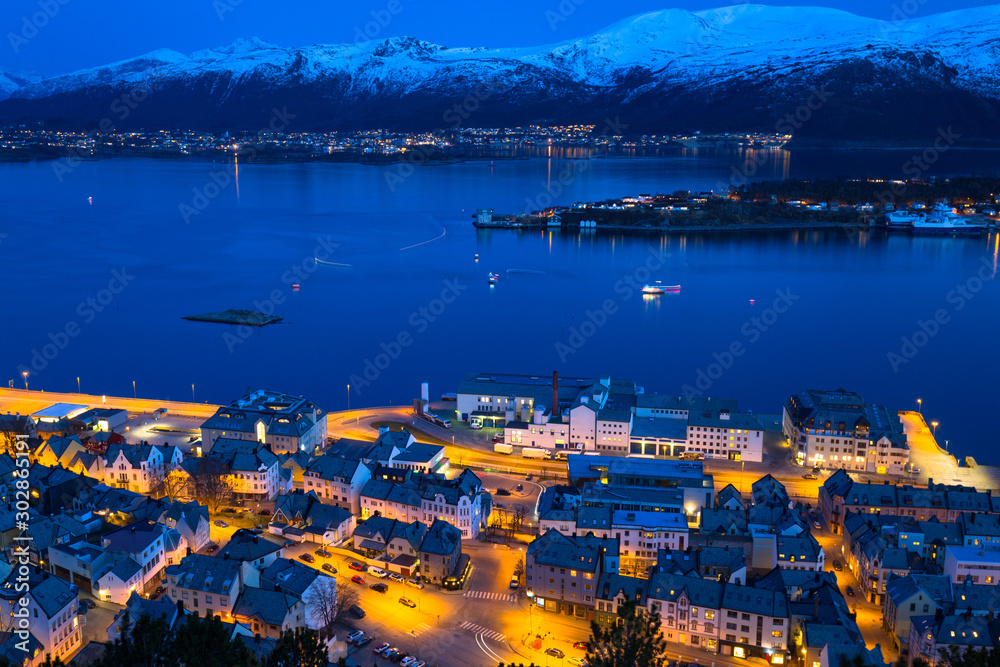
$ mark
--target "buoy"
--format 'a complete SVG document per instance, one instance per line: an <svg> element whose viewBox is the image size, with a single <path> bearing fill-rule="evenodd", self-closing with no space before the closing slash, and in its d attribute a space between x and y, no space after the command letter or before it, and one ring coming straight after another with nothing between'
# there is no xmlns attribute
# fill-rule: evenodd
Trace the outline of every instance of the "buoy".
<svg viewBox="0 0 1000 667"><path fill-rule="evenodd" d="M752 297L750 300L750 305L754 305L755 301Z"/></svg>

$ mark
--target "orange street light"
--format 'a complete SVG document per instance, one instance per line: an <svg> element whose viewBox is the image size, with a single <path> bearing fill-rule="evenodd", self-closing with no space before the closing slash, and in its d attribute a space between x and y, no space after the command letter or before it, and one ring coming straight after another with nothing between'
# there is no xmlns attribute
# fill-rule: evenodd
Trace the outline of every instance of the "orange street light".
<svg viewBox="0 0 1000 667"><path fill-rule="evenodd" d="M931 423L933 431L933 434L936 438L936 429L939 423L938 421L932 421Z"/></svg>
<svg viewBox="0 0 1000 667"><path fill-rule="evenodd" d="M918 405L918 413L922 414L922 399L918 398L917 400L916 398Z"/></svg>
<svg viewBox="0 0 1000 667"><path fill-rule="evenodd" d="M29 373L28 371L22 371L22 375L24 379L25 387L26 391L28 388L28 380L27 380Z"/></svg>

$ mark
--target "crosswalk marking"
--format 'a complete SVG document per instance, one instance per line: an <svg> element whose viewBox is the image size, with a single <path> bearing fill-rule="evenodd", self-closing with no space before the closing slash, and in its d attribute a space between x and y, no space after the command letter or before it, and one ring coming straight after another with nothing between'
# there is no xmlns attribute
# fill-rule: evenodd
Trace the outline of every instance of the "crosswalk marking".
<svg viewBox="0 0 1000 667"><path fill-rule="evenodd" d="M503 642L505 639L505 635L501 633L489 630L488 628L466 621L459 626L462 628L498 642Z"/></svg>
<svg viewBox="0 0 1000 667"><path fill-rule="evenodd" d="M464 593L464 597L471 598L498 600L509 602L516 602L516 595L512 594L498 593L483 591L477 591L471 590Z"/></svg>
<svg viewBox="0 0 1000 667"><path fill-rule="evenodd" d="M419 635L425 631L431 629L431 626L425 623L420 623L412 632L413 635Z"/></svg>

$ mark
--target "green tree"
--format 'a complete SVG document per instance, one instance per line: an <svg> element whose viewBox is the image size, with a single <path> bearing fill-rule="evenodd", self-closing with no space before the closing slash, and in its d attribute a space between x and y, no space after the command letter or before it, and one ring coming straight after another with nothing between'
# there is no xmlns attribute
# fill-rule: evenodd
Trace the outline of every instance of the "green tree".
<svg viewBox="0 0 1000 667"><path fill-rule="evenodd" d="M276 643L274 650L267 657L265 667L327 667L327 656L325 647L321 644L315 631L298 628L296 629L283 631Z"/></svg>
<svg viewBox="0 0 1000 667"><path fill-rule="evenodd" d="M660 625L660 615L658 609L648 613L644 608L639 607L634 599L627 598L618 610L619 622L612 627L605 628L595 622L591 623L590 647L587 653L586 662L591 667L634 667L639 664L645 667L663 667L666 663L663 654L666 648L666 643Z"/></svg>

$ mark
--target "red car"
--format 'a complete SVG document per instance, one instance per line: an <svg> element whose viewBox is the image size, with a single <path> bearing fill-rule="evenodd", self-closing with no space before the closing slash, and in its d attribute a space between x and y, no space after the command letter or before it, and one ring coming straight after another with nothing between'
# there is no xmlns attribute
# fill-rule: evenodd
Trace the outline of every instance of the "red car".
<svg viewBox="0 0 1000 667"><path fill-rule="evenodd" d="M365 571L366 567L364 564L357 562L352 561L349 565L350 569L358 571Z"/></svg>
<svg viewBox="0 0 1000 667"><path fill-rule="evenodd" d="M358 584L365 584L365 579L359 575L356 575L352 576L351 581Z"/></svg>
<svg viewBox="0 0 1000 667"><path fill-rule="evenodd" d="M584 641L578 641L573 644L573 648L584 650L589 650L589 643Z"/></svg>

